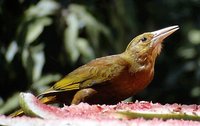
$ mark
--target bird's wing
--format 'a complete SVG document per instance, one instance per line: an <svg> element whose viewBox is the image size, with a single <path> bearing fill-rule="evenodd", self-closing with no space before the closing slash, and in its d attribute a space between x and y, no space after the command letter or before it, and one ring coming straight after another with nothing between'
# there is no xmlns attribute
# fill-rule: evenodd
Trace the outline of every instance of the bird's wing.
<svg viewBox="0 0 200 126"><path fill-rule="evenodd" d="M114 77L119 75L123 70L125 67L125 65L123 65L125 62L121 57L117 56L108 56L110 57L99 58L90 62L89 63L78 68L70 73L61 80L56 83L52 88L55 91L66 91L80 89L90 87L96 84L99 84L106 81L110 80Z"/></svg>

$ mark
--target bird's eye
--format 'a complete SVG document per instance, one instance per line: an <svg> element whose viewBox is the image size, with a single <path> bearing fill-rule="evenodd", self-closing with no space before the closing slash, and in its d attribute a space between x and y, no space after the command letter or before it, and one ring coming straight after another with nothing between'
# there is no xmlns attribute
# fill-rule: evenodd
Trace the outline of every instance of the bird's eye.
<svg viewBox="0 0 200 126"><path fill-rule="evenodd" d="M144 42L148 39L145 37L144 37L140 39L142 40L140 41Z"/></svg>

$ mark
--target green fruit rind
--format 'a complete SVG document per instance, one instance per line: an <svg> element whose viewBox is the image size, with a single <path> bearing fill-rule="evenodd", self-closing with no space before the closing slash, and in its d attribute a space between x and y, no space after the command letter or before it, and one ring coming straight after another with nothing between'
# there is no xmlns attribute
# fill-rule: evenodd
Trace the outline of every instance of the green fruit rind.
<svg viewBox="0 0 200 126"><path fill-rule="evenodd" d="M146 112L142 112L126 111L118 111L117 114L119 117L120 118L124 119L123 118L133 119L138 118L151 119L156 118L165 120L170 119L186 120L191 120L198 121L200 120L200 116L194 113L194 115L186 114L187 113L175 112L167 113L163 113L149 112L151 113Z"/></svg>
<svg viewBox="0 0 200 126"><path fill-rule="evenodd" d="M19 98L19 103L21 108L24 112L26 115L39 117L38 114L37 114L33 111L31 110L33 110L30 105L31 102L32 104L32 98L27 97L29 98L27 98L26 94L28 93L20 93Z"/></svg>

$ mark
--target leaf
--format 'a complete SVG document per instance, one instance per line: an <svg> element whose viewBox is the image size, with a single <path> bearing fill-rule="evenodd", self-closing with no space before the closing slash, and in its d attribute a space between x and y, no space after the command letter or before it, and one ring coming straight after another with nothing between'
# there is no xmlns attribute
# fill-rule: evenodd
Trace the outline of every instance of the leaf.
<svg viewBox="0 0 200 126"><path fill-rule="evenodd" d="M190 42L195 45L196 45L200 44L200 30L194 29L193 29L189 31L188 36L189 42Z"/></svg>
<svg viewBox="0 0 200 126"><path fill-rule="evenodd" d="M19 105L18 102L18 97L19 93L16 93L14 94L9 98L7 100L0 108L0 114L8 113L9 112L15 108Z"/></svg>
<svg viewBox="0 0 200 126"><path fill-rule="evenodd" d="M95 58L94 51L89 44L87 40L83 38L79 38L77 41L77 46L79 50L79 51L83 57L83 62L85 62L85 63Z"/></svg>
<svg viewBox="0 0 200 126"><path fill-rule="evenodd" d="M34 65L33 60L30 53L30 49L28 47L24 47L22 51L22 63L25 69L29 79L32 81L32 77L33 63Z"/></svg>
<svg viewBox="0 0 200 126"><path fill-rule="evenodd" d="M31 54L34 64L32 72L33 72L32 74L32 78L33 82L34 82L40 78L41 76L42 70L45 62L45 58L43 48L44 50L44 45L42 44L40 44L32 48L31 49Z"/></svg>
<svg viewBox="0 0 200 126"><path fill-rule="evenodd" d="M194 47L190 47L189 46L185 47L179 47L181 48L177 49L177 53L179 56L184 58L185 59L190 59L194 58L197 54L197 52Z"/></svg>
<svg viewBox="0 0 200 126"><path fill-rule="evenodd" d="M22 53L22 57L23 65L26 69L26 71L28 75L29 79L30 77L31 82L33 82L39 79L41 75L43 66L45 61L45 58L43 50L44 47L43 44L39 44L39 45L32 47L30 46L29 48L27 47L23 49Z"/></svg>
<svg viewBox="0 0 200 126"><path fill-rule="evenodd" d="M72 13L74 13L78 17L80 24L84 25L85 29L86 27L87 34L90 38L90 40L91 40L94 47L97 48L99 47L99 34L101 33L105 35L109 38L110 34L110 32L107 27L102 24L103 23L97 22L99 21L95 19L94 16L89 13L84 6L79 5L75 4L71 4L69 7L69 11Z"/></svg>
<svg viewBox="0 0 200 126"><path fill-rule="evenodd" d="M17 41L12 41L9 46L6 52L5 57L8 63L9 61L9 63L12 62L13 59L15 55L18 51L18 46L16 42Z"/></svg>
<svg viewBox="0 0 200 126"><path fill-rule="evenodd" d="M80 54L78 49L77 48L77 41L79 29L78 26L78 21L77 17L73 14L69 14L66 18L66 23L67 21L68 27L65 29L64 34L64 40L65 50L69 56L70 61L72 61L72 63L76 62Z"/></svg>
<svg viewBox="0 0 200 126"><path fill-rule="evenodd" d="M58 81L61 77L61 75L59 74L47 74L49 75L44 75L32 84L31 88L37 90L39 92L41 92L45 90L46 89L42 88L53 82Z"/></svg>
<svg viewBox="0 0 200 126"><path fill-rule="evenodd" d="M60 7L60 5L56 2L52 0L40 0L36 6L32 6L25 12L25 16L27 19L31 19L37 17L42 17L54 14Z"/></svg>
<svg viewBox="0 0 200 126"><path fill-rule="evenodd" d="M45 26L47 26L51 24L52 22L52 20L50 18L44 17L43 18L39 18L35 20L30 22L27 27L27 32L25 40L26 44L30 44L37 39L42 32Z"/></svg>
<svg viewBox="0 0 200 126"><path fill-rule="evenodd" d="M191 96L194 97L200 97L200 86L198 86L194 87L191 91Z"/></svg>

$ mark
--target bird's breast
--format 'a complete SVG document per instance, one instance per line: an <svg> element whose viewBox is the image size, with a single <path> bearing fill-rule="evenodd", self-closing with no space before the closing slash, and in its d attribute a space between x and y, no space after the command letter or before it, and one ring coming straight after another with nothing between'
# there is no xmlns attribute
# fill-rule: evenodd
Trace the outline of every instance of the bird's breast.
<svg viewBox="0 0 200 126"><path fill-rule="evenodd" d="M111 81L111 86L112 84L114 88L112 89L114 93L115 91L116 93L116 95L120 97L127 98L131 96L144 89L151 81L153 79L154 71L153 69L148 69L144 70L134 73L130 72L127 68L127 70L124 70L119 76L112 80Z"/></svg>

